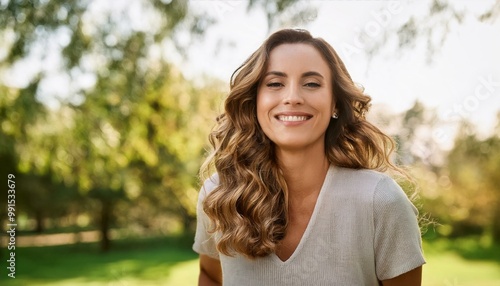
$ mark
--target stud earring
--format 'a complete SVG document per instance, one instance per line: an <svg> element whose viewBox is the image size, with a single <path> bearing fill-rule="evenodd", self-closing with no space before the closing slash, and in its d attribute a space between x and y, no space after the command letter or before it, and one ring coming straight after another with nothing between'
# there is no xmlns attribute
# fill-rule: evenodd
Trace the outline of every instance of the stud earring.
<svg viewBox="0 0 500 286"><path fill-rule="evenodd" d="M332 116L332 118L337 119L338 117L338 116L337 112L334 112Z"/></svg>

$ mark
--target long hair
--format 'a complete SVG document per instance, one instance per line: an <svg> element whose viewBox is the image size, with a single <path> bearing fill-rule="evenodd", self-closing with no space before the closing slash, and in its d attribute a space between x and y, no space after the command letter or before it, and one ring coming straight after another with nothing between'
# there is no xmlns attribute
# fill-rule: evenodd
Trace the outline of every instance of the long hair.
<svg viewBox="0 0 500 286"><path fill-rule="evenodd" d="M262 257L274 252L286 233L288 210L287 185L276 159L274 143L265 135L257 120L256 106L257 90L266 70L269 60L270 52L279 45L296 43L309 44L318 50L330 68L333 93L339 119L331 119L325 135L325 153L330 164L342 167L384 171L388 169L399 170L390 161L390 156L395 147L394 141L365 119L365 114L369 109L371 98L364 94L363 89L355 85L343 63L333 48L324 39L312 37L310 33L304 30L286 29L274 33L234 72L231 78L229 94L225 101L223 113L218 116L216 126L209 136L213 151L208 157L202 168L202 175L207 173L211 167L215 167L220 183L206 198L203 203L203 209L213 224L211 232L219 232L217 250L226 255L241 254L249 258Z"/></svg>

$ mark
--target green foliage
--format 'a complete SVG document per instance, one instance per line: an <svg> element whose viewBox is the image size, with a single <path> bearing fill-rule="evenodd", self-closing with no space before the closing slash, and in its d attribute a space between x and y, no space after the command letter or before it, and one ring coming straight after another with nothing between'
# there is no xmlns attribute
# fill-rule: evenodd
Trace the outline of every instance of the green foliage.
<svg viewBox="0 0 500 286"><path fill-rule="evenodd" d="M482 140L472 133L467 125L460 127L462 131L455 140L455 146L448 156L448 166L450 179L453 184L451 188L455 194L453 208L461 210L467 214L454 221L464 222L469 225L478 226L486 230L493 231L495 240L500 242L500 230L495 222L500 206L500 192L498 175L500 172L500 138L498 134Z"/></svg>
<svg viewBox="0 0 500 286"><path fill-rule="evenodd" d="M0 68L6 73L29 60L43 62L50 52L60 58L61 64L54 62L52 66L34 65L33 77L26 77L27 86L17 87L1 86L0 113L2 117L0 139L1 146L0 155L8 163L5 172L26 173L20 178L19 201L22 212L41 223L46 217L65 217L77 196L69 190L77 190L83 198L95 201L83 208L73 207L71 211L78 213L84 209L93 216L107 241L107 232L113 224L119 222L117 210L125 210L132 200L160 201L154 210L182 216L188 226L194 221L193 206L195 199L196 170L206 141L191 137L208 131L207 124L200 124L200 111L207 115L215 94L197 100L198 92L170 65L168 55L161 51L164 42L175 42L173 35L194 25L200 34L206 27L198 23L204 16L188 17L187 1L136 1L127 5L110 6L97 1L69 1L8 1L0 7L0 33L8 54L2 59ZM48 91L41 89L41 83L55 74L69 78L69 88L64 95L59 95L60 108L49 110L38 101L38 96ZM93 83L82 86L79 82L89 80ZM189 129L190 124L196 126L196 133ZM132 9L138 9L143 15L134 14ZM54 50L50 49L53 42L57 43Z"/></svg>
<svg viewBox="0 0 500 286"><path fill-rule="evenodd" d="M478 138L469 124L465 123L459 127L459 131L455 139L454 147L447 153L444 164L439 166L429 166L422 165L414 168L414 172L417 176L424 208L439 224L437 229L441 235L461 236L469 234L492 234L495 241L500 241L500 229L498 223L498 213L500 197L498 175L500 171L500 138L496 133L485 139Z"/></svg>
<svg viewBox="0 0 500 286"><path fill-rule="evenodd" d="M439 235L456 237L473 234L490 234L496 242L500 241L500 183L498 174L500 173L500 139L498 131L494 132L486 138L481 138L476 134L473 126L466 122L457 127L457 133L451 150L445 150L437 143L441 139L435 135L442 135L444 129L448 131L447 136L451 136L452 131L436 116L435 111L427 108L417 101L411 108L402 114L390 116L382 115L378 121L384 129L391 133L398 143L398 152L397 162L407 167L410 173L415 178L415 185L401 184L410 196L416 193L417 197L414 202L420 210L423 229L436 227ZM416 192L412 192L412 187L416 187Z"/></svg>
<svg viewBox="0 0 500 286"><path fill-rule="evenodd" d="M205 153L208 133L214 122L223 89L219 81L207 79L211 83L199 88L185 78L171 62L175 55L185 55L184 49L202 36L213 20L209 14L190 12L188 1L177 0L169 1L140 0L134 1L41 1L10 0L0 3L0 44L5 53L0 59L0 154L2 174L13 173L19 174L19 198L20 214L37 221L38 229L43 231L46 219L73 221L82 214L91 217L102 233L104 250L109 247L109 228L117 224L126 224L132 229L155 229L160 232L193 231L198 183L197 174ZM293 6L294 1L253 1L248 5L253 8L264 7L266 13L280 13ZM8 74L15 74L15 70L27 70L17 85L10 85ZM63 87L54 90L54 81ZM5 211L1 210L0 217L5 217Z"/></svg>

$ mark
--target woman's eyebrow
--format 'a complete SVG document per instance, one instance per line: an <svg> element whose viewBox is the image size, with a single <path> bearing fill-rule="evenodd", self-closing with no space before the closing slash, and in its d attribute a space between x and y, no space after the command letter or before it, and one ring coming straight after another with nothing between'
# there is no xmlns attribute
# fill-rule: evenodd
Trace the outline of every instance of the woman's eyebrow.
<svg viewBox="0 0 500 286"><path fill-rule="evenodd" d="M287 74L283 72L275 71L270 71L268 72L263 76L266 77L270 75L273 75L281 77L287 77Z"/></svg>
<svg viewBox="0 0 500 286"><path fill-rule="evenodd" d="M263 76L266 77L270 75L273 75L281 77L288 77L286 73L277 71L269 71ZM324 78L319 72L313 71L309 71L302 74L302 77L317 76L323 78Z"/></svg>
<svg viewBox="0 0 500 286"><path fill-rule="evenodd" d="M302 77L317 76L323 78L325 78L318 72L313 71L309 71L304 73L303 72Z"/></svg>

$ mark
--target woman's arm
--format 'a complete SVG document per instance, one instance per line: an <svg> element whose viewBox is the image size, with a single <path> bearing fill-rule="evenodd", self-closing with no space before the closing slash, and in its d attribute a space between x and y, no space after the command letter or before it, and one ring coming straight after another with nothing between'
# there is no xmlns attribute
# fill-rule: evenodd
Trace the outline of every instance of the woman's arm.
<svg viewBox="0 0 500 286"><path fill-rule="evenodd" d="M421 285L422 275L422 266L420 266L410 271L400 275L394 278L382 281L383 286L419 286Z"/></svg>
<svg viewBox="0 0 500 286"><path fill-rule="evenodd" d="M210 257L206 255L200 255L200 272L198 286L218 286L222 285L222 271L220 261L216 259Z"/></svg>

